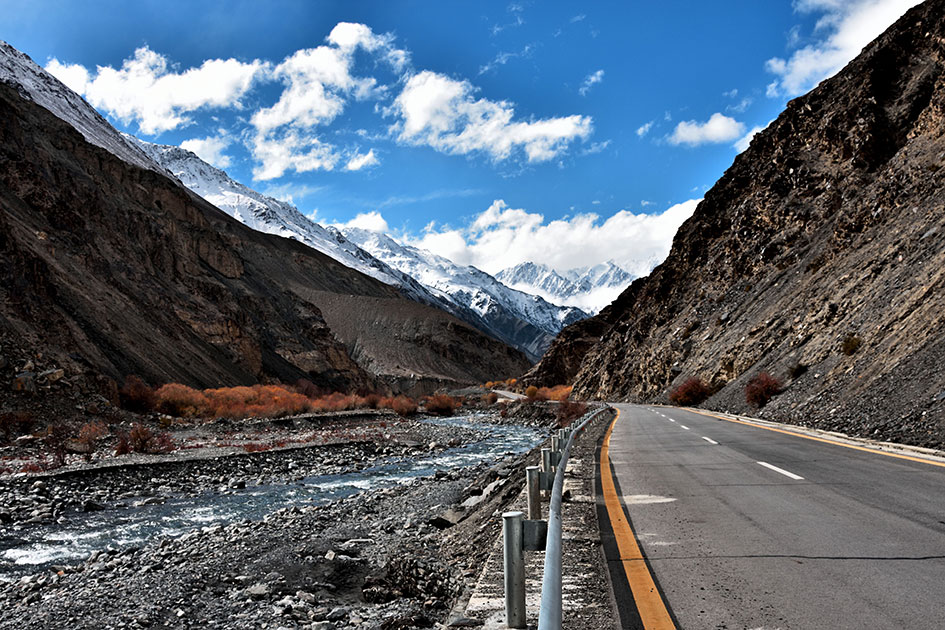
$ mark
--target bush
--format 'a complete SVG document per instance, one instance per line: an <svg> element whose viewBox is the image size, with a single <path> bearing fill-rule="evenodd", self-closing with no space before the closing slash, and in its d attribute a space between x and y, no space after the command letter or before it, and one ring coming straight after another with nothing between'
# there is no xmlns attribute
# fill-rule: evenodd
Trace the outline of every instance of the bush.
<svg viewBox="0 0 945 630"><path fill-rule="evenodd" d="M100 421L93 421L85 424L80 428L78 436L78 442L84 447L86 460L91 460L100 440L107 436L109 432L105 424Z"/></svg>
<svg viewBox="0 0 945 630"><path fill-rule="evenodd" d="M710 390L699 377L694 377L689 379L670 391L669 398L672 403L679 406L695 406L705 401L711 394Z"/></svg>
<svg viewBox="0 0 945 630"><path fill-rule="evenodd" d="M179 417L187 417L205 415L207 407L207 400L202 392L178 383L169 383L158 388L155 393L156 399L155 408L160 412Z"/></svg>
<svg viewBox="0 0 945 630"><path fill-rule="evenodd" d="M767 372L761 372L750 380L745 388L746 402L756 408L761 408L774 396L780 393L782 388L781 383Z"/></svg>
<svg viewBox="0 0 945 630"><path fill-rule="evenodd" d="M418 406L416 402L412 399L402 395L396 397L387 399L384 400L384 406L391 409L400 416L407 416L416 413Z"/></svg>
<svg viewBox="0 0 945 630"><path fill-rule="evenodd" d="M118 456L125 455L131 453L131 445L129 436L127 432L122 431L118 433L115 450L115 455Z"/></svg>
<svg viewBox="0 0 945 630"><path fill-rule="evenodd" d="M841 349L844 355L850 356L856 353L858 349L862 346L863 340L855 334L849 333L843 340L841 344Z"/></svg>
<svg viewBox="0 0 945 630"><path fill-rule="evenodd" d="M52 467L57 468L63 466L66 460L66 446L68 441L71 437L71 432L67 425L58 422L50 425L46 428L44 439L46 445L52 458Z"/></svg>
<svg viewBox="0 0 945 630"><path fill-rule="evenodd" d="M482 396L482 402L487 405L493 405L497 403L499 397L497 393L493 392L488 392Z"/></svg>
<svg viewBox="0 0 945 630"><path fill-rule="evenodd" d="M524 393L526 397L530 400L537 400L537 398L539 391L538 387L531 385L526 388Z"/></svg>
<svg viewBox="0 0 945 630"><path fill-rule="evenodd" d="M141 424L135 423L128 435L129 444L132 451L140 453L144 453L148 452L150 443L153 437L152 431L147 427Z"/></svg>
<svg viewBox="0 0 945 630"><path fill-rule="evenodd" d="M461 406L458 400L446 394L435 394L424 399L424 407L427 413L443 416L452 416L457 408Z"/></svg>
<svg viewBox="0 0 945 630"><path fill-rule="evenodd" d="M543 387L538 389L537 396L538 400L545 400L562 401L568 399L572 390L572 386L560 385L549 387Z"/></svg>
<svg viewBox="0 0 945 630"><path fill-rule="evenodd" d="M31 430L35 423L35 419L33 415L27 412L20 411L16 412L7 412L0 415L0 432L2 432L5 442L10 442L18 437L27 433Z"/></svg>
<svg viewBox="0 0 945 630"><path fill-rule="evenodd" d="M582 416L587 412L587 405L580 402L573 402L569 400L564 400L559 403L556 415L560 427L564 427L570 425L573 421Z"/></svg>
<svg viewBox="0 0 945 630"><path fill-rule="evenodd" d="M142 379L135 375L130 375L126 377L123 385L119 390L119 401L121 407L130 411L144 413L153 411L157 401L154 390L145 383Z"/></svg>

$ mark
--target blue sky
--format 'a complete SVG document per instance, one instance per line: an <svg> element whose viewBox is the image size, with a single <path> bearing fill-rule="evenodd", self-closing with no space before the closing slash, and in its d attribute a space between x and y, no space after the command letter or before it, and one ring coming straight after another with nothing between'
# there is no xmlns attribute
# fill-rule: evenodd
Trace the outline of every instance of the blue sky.
<svg viewBox="0 0 945 630"><path fill-rule="evenodd" d="M665 254L675 230L757 130L775 118L788 101L836 71L916 0L750 0L651 2L174 2L89 2L1 0L4 16L0 36L81 92L118 128L151 141L186 146L255 189L288 199L321 222L379 227L462 263L471 263L492 272L527 259L564 269L611 259L640 274Z"/></svg>

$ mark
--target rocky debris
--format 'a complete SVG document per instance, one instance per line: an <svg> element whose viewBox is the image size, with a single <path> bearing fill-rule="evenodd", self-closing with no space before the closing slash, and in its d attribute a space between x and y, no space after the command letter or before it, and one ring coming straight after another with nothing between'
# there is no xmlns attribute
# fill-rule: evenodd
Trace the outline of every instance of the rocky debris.
<svg viewBox="0 0 945 630"><path fill-rule="evenodd" d="M472 489L523 468L526 458L518 457L469 469L446 472L401 486L363 493L324 505L280 509L259 521L240 521L224 526L205 527L179 537L157 539L140 548L114 549L96 552L80 565L56 567L49 571L0 584L1 628L108 627L133 627L322 628L356 627L382 629L430 627L445 620L452 603L473 579L479 559L470 539L494 536L503 502L520 491L522 484L496 495L480 510L469 512L459 526L477 533L473 536L446 537L428 522L429 515L458 507ZM34 480L28 488L34 495L56 495L55 479Z"/></svg>
<svg viewBox="0 0 945 630"><path fill-rule="evenodd" d="M667 401L667 392L690 377L700 377L716 394L704 404L710 408L934 448L945 445L945 403L936 396L945 386L945 293L942 288L945 259L945 226L945 169L945 118L940 107L945 94L945 0L929 0L910 10L845 68L806 95L794 100L738 157L679 230L668 258L647 277L635 281L614 303L595 317L565 329L526 380L540 384L574 382L576 396L606 400ZM745 385L763 370L781 380L783 392L758 411L746 402Z"/></svg>

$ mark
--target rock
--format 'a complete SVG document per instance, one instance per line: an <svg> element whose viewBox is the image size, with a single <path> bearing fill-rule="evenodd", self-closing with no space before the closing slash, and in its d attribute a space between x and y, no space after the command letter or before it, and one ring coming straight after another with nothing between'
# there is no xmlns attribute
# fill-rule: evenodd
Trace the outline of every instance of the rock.
<svg viewBox="0 0 945 630"><path fill-rule="evenodd" d="M57 381L61 379L65 376L65 371L61 368L42 371L39 375L39 380L44 381L48 383L52 383Z"/></svg>
<svg viewBox="0 0 945 630"><path fill-rule="evenodd" d="M348 617L349 612L349 608L341 606L335 608L330 611L326 617L327 620L332 621L340 621Z"/></svg>
<svg viewBox="0 0 945 630"><path fill-rule="evenodd" d="M261 599L269 596L270 592L270 588L267 584L261 583L257 583L245 589L246 595L254 599Z"/></svg>
<svg viewBox="0 0 945 630"><path fill-rule="evenodd" d="M229 488L234 489L245 489L246 485L245 481L240 479L234 479L229 481Z"/></svg>
<svg viewBox="0 0 945 630"><path fill-rule="evenodd" d="M337 553L332 550L328 550L324 556L326 560L331 561L335 560Z"/></svg>
<svg viewBox="0 0 945 630"><path fill-rule="evenodd" d="M29 371L25 371L17 374L14 379L13 384L13 391L32 394L37 392L35 377L35 373Z"/></svg>
<svg viewBox="0 0 945 630"><path fill-rule="evenodd" d="M105 506L90 500L88 500L82 503L82 511L87 512L93 512L105 510Z"/></svg>

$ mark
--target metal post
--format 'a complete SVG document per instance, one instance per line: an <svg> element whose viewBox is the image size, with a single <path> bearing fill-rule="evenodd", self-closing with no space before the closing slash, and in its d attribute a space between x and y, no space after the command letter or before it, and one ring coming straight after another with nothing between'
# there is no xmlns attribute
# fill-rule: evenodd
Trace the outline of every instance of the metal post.
<svg viewBox="0 0 945 630"><path fill-rule="evenodd" d="M540 490L539 485L539 468L536 466L530 466L526 468L527 511L527 518L530 520L539 520L541 517Z"/></svg>
<svg viewBox="0 0 945 630"><path fill-rule="evenodd" d="M541 470L547 473L551 472L551 449L547 448L541 448Z"/></svg>
<svg viewBox="0 0 945 630"><path fill-rule="evenodd" d="M525 586L523 540L523 513L519 511L503 513L504 575L506 619L507 628L521 629L526 627L525 600Z"/></svg>

